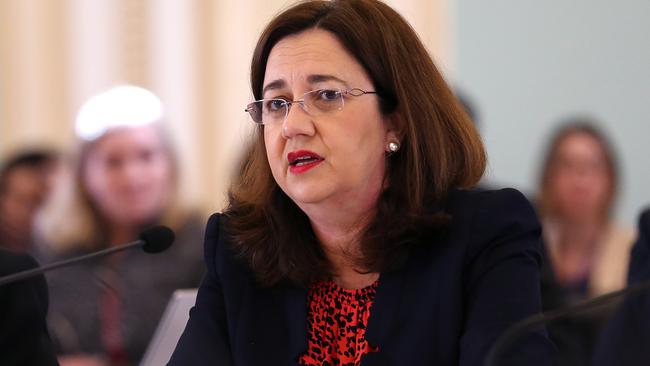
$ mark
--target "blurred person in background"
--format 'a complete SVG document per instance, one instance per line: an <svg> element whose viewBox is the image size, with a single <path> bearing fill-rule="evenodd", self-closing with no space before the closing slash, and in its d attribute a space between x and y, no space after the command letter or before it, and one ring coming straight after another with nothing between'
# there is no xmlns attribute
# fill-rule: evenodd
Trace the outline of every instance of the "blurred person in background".
<svg viewBox="0 0 650 366"><path fill-rule="evenodd" d="M111 89L88 100L80 110L76 123L76 132L81 142L72 177L57 192L39 220L40 238L48 251L50 260L84 254L135 240L143 229L163 222L176 231L176 242L166 251L153 256L136 249L48 273L51 297L49 325L60 356L60 365L135 365L143 355L170 297L175 289L196 287L202 275L202 222L180 203L177 195L178 169L176 157L162 127L163 112L160 100L148 90L132 86L122 86Z"/></svg>
<svg viewBox="0 0 650 366"><path fill-rule="evenodd" d="M21 271L34 268L39 265L29 254L34 254L33 226L37 212L46 200L56 180L59 163L59 154L53 150L38 148L29 148L10 155L0 167L0 276L6 276ZM40 275L30 279L0 286L0 361L0 365L55 365L56 361L45 322L48 306L47 286L44 276Z"/></svg>
<svg viewBox="0 0 650 366"><path fill-rule="evenodd" d="M57 153L51 150L43 149L27 149L9 156L0 169L0 247L17 252L33 252L33 224L37 211L45 201L50 192L55 180L59 157Z"/></svg>
<svg viewBox="0 0 650 366"><path fill-rule="evenodd" d="M551 140L542 169L537 205L543 228L544 249L547 257L543 270L542 297L544 310L553 309L586 298L600 295L623 288L625 284L630 250L634 236L633 230L624 228L614 222L612 215L618 184L618 173L614 151L604 134L598 130L594 121L584 118L575 118L562 125ZM558 365L589 365L593 345L601 327L613 309L608 308L579 317L575 317L549 325L550 336L560 348Z"/></svg>
<svg viewBox="0 0 650 366"><path fill-rule="evenodd" d="M614 152L603 133L596 128L594 123L586 119L575 119L560 128L551 142L543 167L538 206L544 229L543 238L557 284L570 292L572 298L596 296L622 288L625 284L630 249L634 238L633 230L622 227L613 221L612 212L618 185L618 176Z"/></svg>

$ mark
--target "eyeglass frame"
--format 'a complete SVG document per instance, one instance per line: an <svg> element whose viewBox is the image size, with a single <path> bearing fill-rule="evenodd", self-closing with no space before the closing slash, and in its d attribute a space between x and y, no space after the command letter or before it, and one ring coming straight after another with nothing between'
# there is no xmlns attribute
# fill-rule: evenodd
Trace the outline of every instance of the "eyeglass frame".
<svg viewBox="0 0 650 366"><path fill-rule="evenodd" d="M345 105L345 100L344 96L354 96L356 97L368 94L380 94L375 91L368 91L358 88L354 88L343 90L339 88L321 88L308 91L303 94L303 98L295 100L288 100L281 98L265 98L251 102L247 106L244 111L248 113L254 123L258 125L264 125L269 123L264 123L262 117L262 112L260 112L260 121L257 121L253 115L254 108L256 110L255 104L262 102L277 100L282 101L285 109L285 115L282 121L285 121L293 104L296 103L300 104L303 110L310 115L314 116L308 109L305 104L305 95L321 91L337 91L341 96L341 106L336 110L338 111L342 110Z"/></svg>

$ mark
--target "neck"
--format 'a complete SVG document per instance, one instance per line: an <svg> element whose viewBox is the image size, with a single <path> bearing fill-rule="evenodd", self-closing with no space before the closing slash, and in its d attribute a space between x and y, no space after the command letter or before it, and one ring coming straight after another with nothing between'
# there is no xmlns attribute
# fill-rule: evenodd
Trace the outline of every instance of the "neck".
<svg viewBox="0 0 650 366"><path fill-rule="evenodd" d="M378 274L365 273L365 269L359 268L359 259L362 259L360 240L366 228L376 214L378 200L384 187L383 179L368 179L366 186L357 189L341 192L314 203L298 203L301 209L309 218L313 230L333 270L334 281L344 288L353 288L364 287L372 283L377 278ZM375 278L368 283L370 276Z"/></svg>
<svg viewBox="0 0 650 366"><path fill-rule="evenodd" d="M346 289L358 289L370 286L379 279L380 275L379 273L360 273L353 270L349 270L349 272L340 275L333 278L333 281L340 287Z"/></svg>
<svg viewBox="0 0 650 366"><path fill-rule="evenodd" d="M375 212L374 208L363 210L343 210L339 209L321 210L308 214L314 232L319 241L324 252L332 266L334 273L334 280L340 287L351 289L366 287L377 279L378 274L366 273L362 268L358 268L358 261L361 257L360 246L360 238Z"/></svg>
<svg viewBox="0 0 650 366"><path fill-rule="evenodd" d="M351 260L359 255L359 238L365 226L363 222L334 222L325 220L311 219L311 223L313 230L329 260L333 263L335 267L342 267L351 265Z"/></svg>

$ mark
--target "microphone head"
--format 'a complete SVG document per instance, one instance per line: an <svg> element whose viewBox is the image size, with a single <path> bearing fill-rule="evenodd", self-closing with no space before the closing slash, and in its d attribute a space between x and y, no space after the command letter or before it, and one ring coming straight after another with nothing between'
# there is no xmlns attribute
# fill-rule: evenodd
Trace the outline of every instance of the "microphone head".
<svg viewBox="0 0 650 366"><path fill-rule="evenodd" d="M165 226L154 226L140 233L139 238L145 242L142 248L145 252L150 253L158 253L163 251L169 248L172 244L175 239L175 235L173 231L169 228Z"/></svg>

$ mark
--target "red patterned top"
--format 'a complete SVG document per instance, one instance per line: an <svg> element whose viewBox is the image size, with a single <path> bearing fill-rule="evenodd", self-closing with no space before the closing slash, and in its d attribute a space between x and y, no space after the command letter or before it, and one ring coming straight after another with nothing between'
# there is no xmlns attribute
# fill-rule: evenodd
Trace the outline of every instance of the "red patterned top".
<svg viewBox="0 0 650 366"><path fill-rule="evenodd" d="M309 303L308 318L308 351L298 359L301 365L324 365L322 364L360 366L361 356L368 353L379 351L378 347L372 346L365 339L365 332L377 287L377 280L371 285L361 289L349 290L341 288L332 281L325 281L311 285L308 296Z"/></svg>

